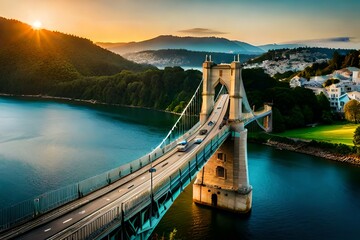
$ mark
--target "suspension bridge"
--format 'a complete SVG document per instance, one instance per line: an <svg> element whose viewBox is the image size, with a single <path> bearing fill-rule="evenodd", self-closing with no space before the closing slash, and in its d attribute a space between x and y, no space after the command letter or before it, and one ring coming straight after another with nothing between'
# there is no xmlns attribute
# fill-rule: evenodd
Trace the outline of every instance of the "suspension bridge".
<svg viewBox="0 0 360 240"><path fill-rule="evenodd" d="M174 125L162 142L150 153L129 163L99 175L57 190L46 193L6 209L0 210L0 239L147 239L175 200L187 185L196 177L193 188L193 199L196 203L245 214L251 210L252 198L252 188L249 181L247 159L247 125L254 122L265 131L271 131L271 106L265 105L260 111L254 111L249 104L241 76L241 64L238 58L229 64L215 64L207 56L203 66L203 78L191 99ZM222 87L215 98L215 90L219 83Z"/></svg>

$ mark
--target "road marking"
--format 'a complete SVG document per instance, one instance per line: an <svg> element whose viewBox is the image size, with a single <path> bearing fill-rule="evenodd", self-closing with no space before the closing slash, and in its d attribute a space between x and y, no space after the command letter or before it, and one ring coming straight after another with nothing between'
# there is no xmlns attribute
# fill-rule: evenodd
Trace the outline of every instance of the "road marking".
<svg viewBox="0 0 360 240"><path fill-rule="evenodd" d="M44 230L44 232L47 232L51 230L51 228L47 228L49 229Z"/></svg>
<svg viewBox="0 0 360 240"><path fill-rule="evenodd" d="M117 192L121 192L123 190L121 189Z"/></svg>
<svg viewBox="0 0 360 240"><path fill-rule="evenodd" d="M80 210L79 214L84 214L85 212L85 210L81 211Z"/></svg>
<svg viewBox="0 0 360 240"><path fill-rule="evenodd" d="M66 220L62 223L64 224L72 220L72 218Z"/></svg>
<svg viewBox="0 0 360 240"><path fill-rule="evenodd" d="M143 179L146 177L144 176L142 177L140 178Z"/></svg>
<svg viewBox="0 0 360 240"><path fill-rule="evenodd" d="M110 201L110 199L108 198L105 199L106 201Z"/></svg>

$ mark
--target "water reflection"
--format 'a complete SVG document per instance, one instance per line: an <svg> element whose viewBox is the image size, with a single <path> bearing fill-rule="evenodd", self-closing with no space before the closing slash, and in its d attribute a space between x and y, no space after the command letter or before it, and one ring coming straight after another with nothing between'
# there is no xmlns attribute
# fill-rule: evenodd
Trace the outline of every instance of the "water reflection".
<svg viewBox="0 0 360 240"><path fill-rule="evenodd" d="M37 100L27 100L11 98L0 98L0 203L3 207L48 191L101 173L133 160L149 152L159 144L175 120L176 116L166 113L135 108L125 108L93 105L60 103ZM17 193L12 193L13 189Z"/></svg>
<svg viewBox="0 0 360 240"><path fill-rule="evenodd" d="M162 233L171 231L174 227L178 229L178 236L182 239L324 239L357 239L360 233L357 222L360 215L360 205L358 201L360 197L360 168L301 154L285 151L275 150L265 146L249 144L248 149L250 182L253 187L253 208L251 214L247 217L243 217L222 211L195 205L192 201L192 189L190 185L179 197L160 223L155 232Z"/></svg>

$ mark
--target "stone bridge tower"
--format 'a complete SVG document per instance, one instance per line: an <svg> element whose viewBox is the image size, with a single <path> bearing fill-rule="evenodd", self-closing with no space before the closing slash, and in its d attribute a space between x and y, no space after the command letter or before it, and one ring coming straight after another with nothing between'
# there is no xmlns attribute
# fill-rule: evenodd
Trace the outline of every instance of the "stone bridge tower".
<svg viewBox="0 0 360 240"><path fill-rule="evenodd" d="M246 213L251 210L252 200L252 189L249 183L247 155L247 129L244 128L244 124L241 120L242 112L242 97L245 94L241 92L241 65L239 57L230 64L215 64L206 56L206 60L203 64L203 79L202 108L200 116L200 120L201 124L205 123L214 106L214 102L215 88L219 83L225 85L228 91L230 99L228 124L230 124L231 134L227 139L198 174L195 182L193 186L193 202L231 211L241 213Z"/></svg>

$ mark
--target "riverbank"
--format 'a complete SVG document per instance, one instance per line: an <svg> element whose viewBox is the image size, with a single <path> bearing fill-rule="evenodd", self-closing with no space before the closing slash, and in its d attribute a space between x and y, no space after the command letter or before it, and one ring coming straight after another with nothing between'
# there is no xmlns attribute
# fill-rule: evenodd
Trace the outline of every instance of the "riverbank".
<svg viewBox="0 0 360 240"><path fill-rule="evenodd" d="M360 166L360 156L355 154L353 148L343 144L336 144L324 142L320 142L308 140L288 138L276 136L274 136L267 134L262 134L260 135L250 136L249 139L251 142L260 143L269 146L273 147L280 150L286 150L305 154L319 157L334 161L342 162L355 165Z"/></svg>
<svg viewBox="0 0 360 240"><path fill-rule="evenodd" d="M121 107L136 108L140 108L154 110L156 111L170 113L176 115L181 115L181 113L178 113L170 111L158 109L155 109L147 107L130 105L112 104L99 101L92 99L91 100L79 99L64 97L60 97L45 95L37 94L39 95L32 95L16 94L12 94L0 93L0 96L7 97L12 97L31 98L36 99L53 100L69 102L83 103L90 104L95 104L113 106Z"/></svg>

